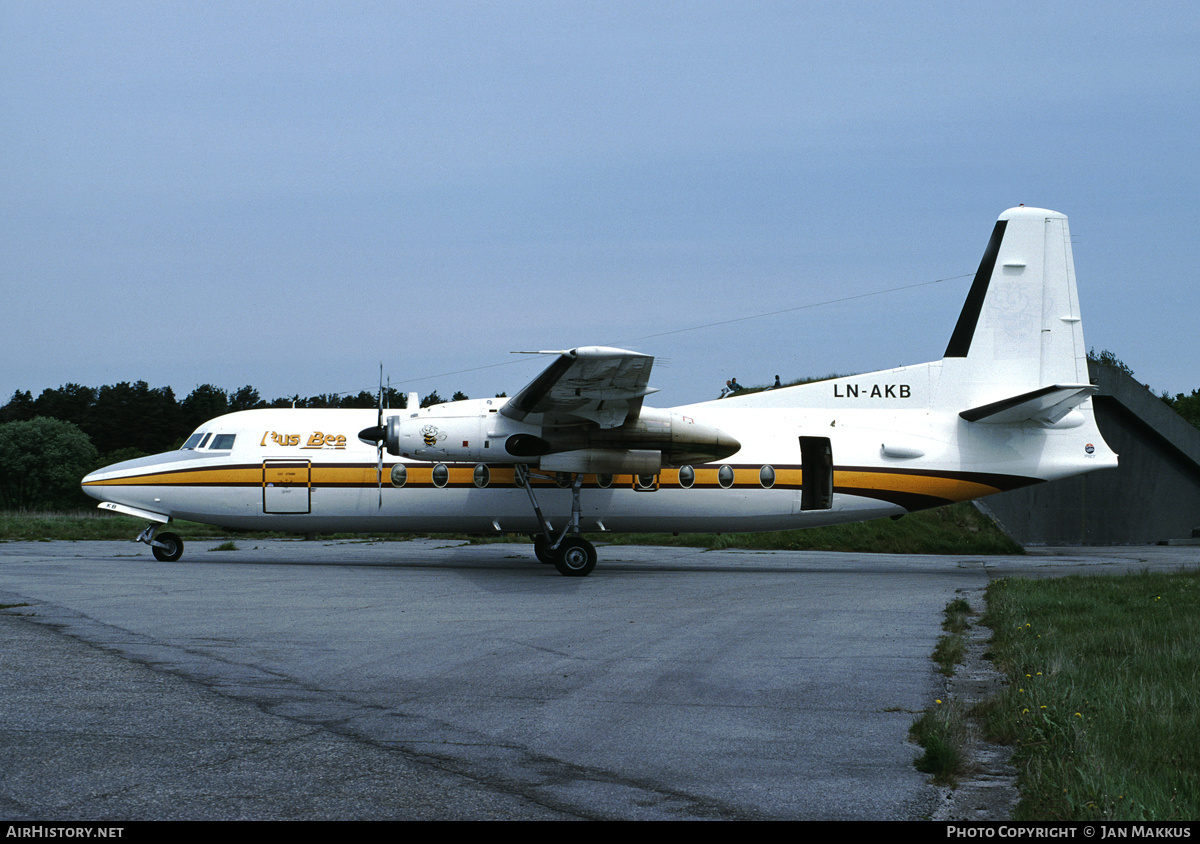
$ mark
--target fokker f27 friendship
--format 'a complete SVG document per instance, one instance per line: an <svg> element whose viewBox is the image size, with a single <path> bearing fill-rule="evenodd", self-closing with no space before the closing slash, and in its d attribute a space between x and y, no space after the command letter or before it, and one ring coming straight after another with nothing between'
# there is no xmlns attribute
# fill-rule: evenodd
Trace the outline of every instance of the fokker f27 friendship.
<svg viewBox="0 0 1200 844"><path fill-rule="evenodd" d="M119 463L87 475L81 485L104 509L148 520L141 537L160 561L176 560L184 548L178 535L157 530L176 518L235 528L309 532L437 531L530 534L537 557L569 577L589 574L597 554L584 532L716 532L783 530L892 516L1117 465L1094 420L1067 218L1053 211L1018 206L1000 215L942 360L661 410L645 406L653 357L610 347L583 347L557 353L543 373L510 398L457 401L419 409L413 394L405 411L264 409L227 414L204 424L176 451Z"/></svg>

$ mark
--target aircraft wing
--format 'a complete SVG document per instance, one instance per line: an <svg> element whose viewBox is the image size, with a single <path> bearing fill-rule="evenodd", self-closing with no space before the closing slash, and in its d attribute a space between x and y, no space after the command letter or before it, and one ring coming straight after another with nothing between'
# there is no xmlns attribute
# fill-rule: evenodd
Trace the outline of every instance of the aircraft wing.
<svg viewBox="0 0 1200 844"><path fill-rule="evenodd" d="M500 413L520 422L533 414L542 414L544 425L567 425L590 421L604 428L620 427L628 418L638 416L644 396L658 391L647 386L654 358L649 355L608 347L582 347L570 350L536 353L559 355L550 366L517 393L501 408Z"/></svg>

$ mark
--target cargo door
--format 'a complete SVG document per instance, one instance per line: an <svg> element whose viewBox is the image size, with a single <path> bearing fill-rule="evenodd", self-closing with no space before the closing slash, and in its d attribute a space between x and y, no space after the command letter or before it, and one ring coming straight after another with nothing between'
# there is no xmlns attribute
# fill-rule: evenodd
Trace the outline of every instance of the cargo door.
<svg viewBox="0 0 1200 844"><path fill-rule="evenodd" d="M263 464L263 513L286 514L305 514L310 512L311 470L309 460L289 459L285 460L266 460Z"/></svg>
<svg viewBox="0 0 1200 844"><path fill-rule="evenodd" d="M831 450L831 443L828 438L799 436L802 456L802 510L823 510L832 509L834 482L834 467Z"/></svg>

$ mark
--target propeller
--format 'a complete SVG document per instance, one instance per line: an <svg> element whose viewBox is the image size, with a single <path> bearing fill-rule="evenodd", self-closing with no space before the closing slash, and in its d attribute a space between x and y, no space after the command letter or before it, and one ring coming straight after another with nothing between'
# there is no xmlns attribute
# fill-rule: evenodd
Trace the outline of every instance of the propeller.
<svg viewBox="0 0 1200 844"><path fill-rule="evenodd" d="M384 416L383 399L384 395L383 386L383 368L380 364L380 381L377 420L377 430L379 435L376 441L377 445L377 469L378 509L382 510L382 471L383 467L384 431L383 420Z"/></svg>
<svg viewBox="0 0 1200 844"><path fill-rule="evenodd" d="M377 468L378 508L382 510L382 486L383 452L388 439L389 426L385 422L383 366L381 362L380 369L380 384L376 425L362 430L358 433L359 440L365 443L374 443L377 450ZM409 392L407 399L407 408L414 411L411 415L415 416L420 407L419 393ZM390 412L390 404L391 390L389 377L387 385L388 408Z"/></svg>
<svg viewBox="0 0 1200 844"><path fill-rule="evenodd" d="M377 470L378 508L382 509L382 484L383 452L386 436L384 425L384 399L383 366L381 362L377 414L377 422L376 426L359 431L358 438L364 442L374 442L377 450Z"/></svg>

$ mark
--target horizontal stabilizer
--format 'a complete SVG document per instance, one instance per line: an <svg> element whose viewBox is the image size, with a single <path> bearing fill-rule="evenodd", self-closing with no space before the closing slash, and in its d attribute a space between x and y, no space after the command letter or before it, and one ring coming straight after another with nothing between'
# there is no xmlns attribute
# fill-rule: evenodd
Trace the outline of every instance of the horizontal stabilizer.
<svg viewBox="0 0 1200 844"><path fill-rule="evenodd" d="M960 412L960 417L967 421L994 424L1018 423L1032 421L1048 425L1057 423L1073 409L1097 391L1096 387L1086 384L1050 385L1049 386Z"/></svg>

